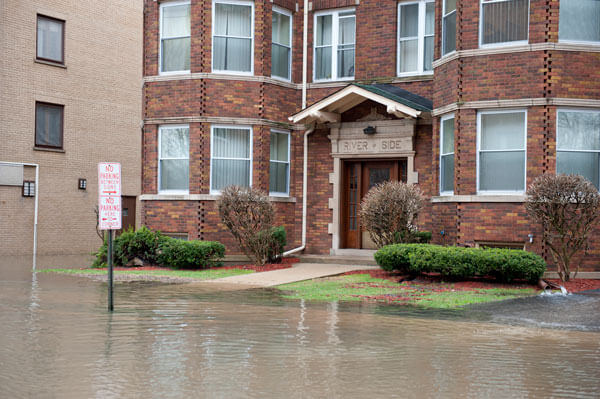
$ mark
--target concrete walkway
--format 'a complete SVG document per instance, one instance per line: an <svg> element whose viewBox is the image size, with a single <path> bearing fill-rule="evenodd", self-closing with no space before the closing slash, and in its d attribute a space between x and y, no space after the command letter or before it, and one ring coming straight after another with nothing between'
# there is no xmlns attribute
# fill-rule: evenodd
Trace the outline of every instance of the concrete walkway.
<svg viewBox="0 0 600 399"><path fill-rule="evenodd" d="M362 265L319 264L314 263L297 263L291 268L284 269L266 272L262 272L203 281L202 283L218 284L230 286L237 286L241 289L255 287L268 287L318 278L338 275L347 272L356 270L379 269L379 267Z"/></svg>

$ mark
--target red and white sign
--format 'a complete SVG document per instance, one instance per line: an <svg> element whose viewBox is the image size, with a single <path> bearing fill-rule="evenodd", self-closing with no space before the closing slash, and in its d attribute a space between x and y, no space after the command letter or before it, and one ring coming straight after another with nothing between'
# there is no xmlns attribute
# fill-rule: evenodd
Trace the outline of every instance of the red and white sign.
<svg viewBox="0 0 600 399"><path fill-rule="evenodd" d="M99 230L118 230L122 228L122 224L121 187L121 165L118 163L98 163L98 170L99 198L98 204L99 208Z"/></svg>

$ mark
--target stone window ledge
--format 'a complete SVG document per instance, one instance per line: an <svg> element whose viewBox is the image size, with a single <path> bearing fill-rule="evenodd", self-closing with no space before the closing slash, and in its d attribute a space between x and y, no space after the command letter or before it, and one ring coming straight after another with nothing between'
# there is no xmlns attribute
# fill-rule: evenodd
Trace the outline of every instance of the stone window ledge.
<svg viewBox="0 0 600 399"><path fill-rule="evenodd" d="M432 203L450 203L461 202L484 203L521 203L525 202L526 196L524 195L448 195L446 196L434 196L430 199Z"/></svg>
<svg viewBox="0 0 600 399"><path fill-rule="evenodd" d="M144 194L140 196L140 201L215 201L219 199L221 195L201 194ZM284 197L270 196L269 199L272 202L297 203L296 197Z"/></svg>

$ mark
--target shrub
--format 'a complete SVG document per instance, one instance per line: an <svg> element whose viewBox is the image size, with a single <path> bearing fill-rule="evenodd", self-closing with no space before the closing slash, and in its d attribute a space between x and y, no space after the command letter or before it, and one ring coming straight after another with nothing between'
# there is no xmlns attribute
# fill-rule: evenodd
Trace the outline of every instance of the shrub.
<svg viewBox="0 0 600 399"><path fill-rule="evenodd" d="M119 242L115 249L115 254L119 254L125 260L123 264L127 264L135 258L138 258L146 264L158 264L158 251L161 243L166 237L157 231L155 232L144 226L135 231L131 229L122 233L115 241Z"/></svg>
<svg viewBox="0 0 600 399"><path fill-rule="evenodd" d="M375 253L375 260L386 271L398 271L415 274L426 272L436 272L446 277L459 278L464 278L476 276L492 276L503 281L510 281L516 279L522 279L532 282L537 282L546 269L546 264L540 256L523 250L505 249L492 249L449 247L425 244L397 244L384 247Z"/></svg>
<svg viewBox="0 0 600 399"><path fill-rule="evenodd" d="M168 237L164 237L160 245L160 250L157 256L158 262L161 266L167 266L177 268L207 268L211 267L222 266L221 259L224 257L225 249L224 245L218 242L192 240L194 241L186 241Z"/></svg>
<svg viewBox="0 0 600 399"><path fill-rule="evenodd" d="M224 189L217 204L222 223L227 227L238 243L241 249L251 260L255 265L263 265L280 251L278 241L281 236L281 233L273 234L274 209L266 194L259 190L255 189L236 186L229 186Z"/></svg>
<svg viewBox="0 0 600 399"><path fill-rule="evenodd" d="M360 215L363 226L369 233L372 240L378 248L399 242L412 242L415 229L413 225L417 218L423 203L423 197L419 188L415 185L394 181L389 181L384 183L377 185L370 190L362 201Z"/></svg>
<svg viewBox="0 0 600 399"><path fill-rule="evenodd" d="M584 247L595 222L600 214L600 195L597 188L590 182L581 176L569 175L557 175L545 174L535 179L527 192L526 209L531 218L542 225L544 242L550 250L557 265L558 273L562 281L570 280L571 264L573 256ZM578 271L578 265L575 270L575 277Z"/></svg>
<svg viewBox="0 0 600 399"><path fill-rule="evenodd" d="M281 262L282 257L284 250L286 244L287 246L287 238L285 228L282 226L271 228L270 233L272 237L271 241L272 243L272 249L268 255L268 263L277 263Z"/></svg>

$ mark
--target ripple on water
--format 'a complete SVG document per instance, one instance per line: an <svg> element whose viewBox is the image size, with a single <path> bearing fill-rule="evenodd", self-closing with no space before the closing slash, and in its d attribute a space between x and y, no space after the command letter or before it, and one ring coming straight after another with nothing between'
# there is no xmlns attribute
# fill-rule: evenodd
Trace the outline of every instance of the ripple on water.
<svg viewBox="0 0 600 399"><path fill-rule="evenodd" d="M106 313L106 284L70 277L42 275L32 289L31 279L0 284L0 397L145 397L166 398L197 397L303 397L538 397L597 397L600 374L600 337L597 333L535 328L477 321L462 312L425 313L369 304L314 303L284 300L273 290L255 290L238 292L216 291L192 285L169 285L154 283L117 283L115 291L116 313Z"/></svg>

